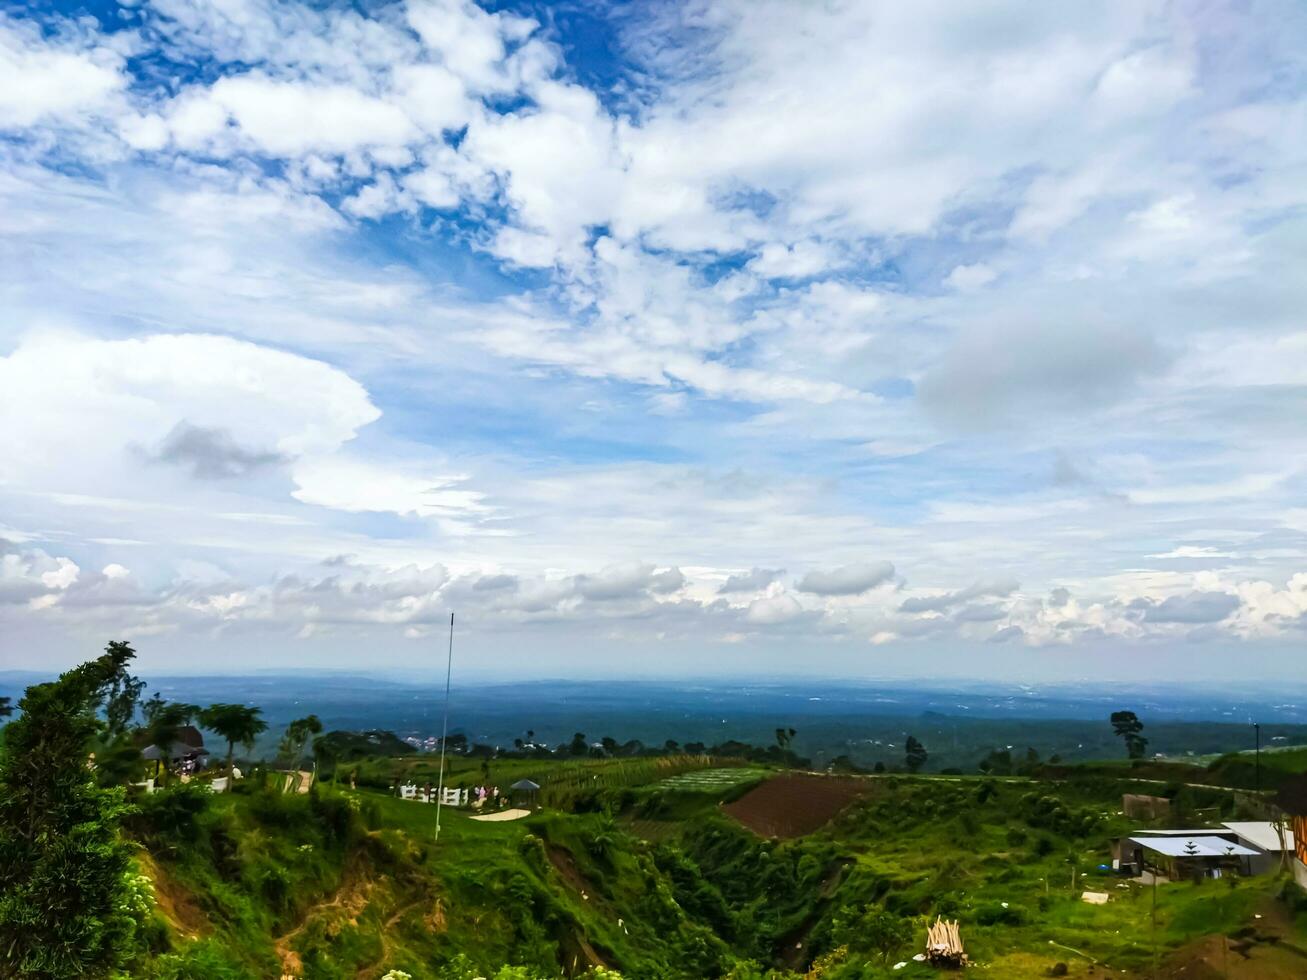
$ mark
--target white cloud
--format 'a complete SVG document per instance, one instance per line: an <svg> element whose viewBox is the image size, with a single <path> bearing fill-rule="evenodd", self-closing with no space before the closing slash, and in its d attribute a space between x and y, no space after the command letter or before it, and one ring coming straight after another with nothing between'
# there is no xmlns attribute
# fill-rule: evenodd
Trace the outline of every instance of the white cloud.
<svg viewBox="0 0 1307 980"><path fill-rule="evenodd" d="M307 457L295 463L292 475L297 488L292 495L301 502L353 512L387 512L402 515L456 519L484 514L488 509L482 493L462 487L468 478L461 475L422 476L409 474L342 454Z"/></svg>
<svg viewBox="0 0 1307 980"><path fill-rule="evenodd" d="M1113 62L1103 73L1096 86L1094 96L1100 108L1113 117L1130 116L1166 109L1192 92L1195 79L1195 66L1192 56L1158 45L1133 52Z"/></svg>
<svg viewBox="0 0 1307 980"><path fill-rule="evenodd" d="M1283 7L1271 32L1246 11L1144 3L1103 9L719 2L636 10L612 37L622 84L600 92L586 66L567 64L568 28L452 0L377 11L293 3L154 0L113 32L31 10L0 24L0 244L0 284L9 318L0 328L0 491L13 545L18 614L90 629L301 631L323 643L337 629L424 630L455 600L492 622L557 626L559 635L756 639L804 616L824 643L1063 644L1182 642L1196 630L1269 643L1299 628L1307 524L1296 510L1304 364L1301 276L1307 104L1300 92L1302 13ZM156 55L187 68L176 93L135 72ZM800 599L778 585L779 567L810 569ZM900 576L856 564L864 553L892 556ZM342 552L358 556L347 570L317 563Z"/></svg>
<svg viewBox="0 0 1307 980"><path fill-rule="evenodd" d="M39 122L69 123L81 121L87 116L110 108L126 87L122 55L110 46L74 36L45 39L31 26L0 14L0 130L27 127Z"/></svg>
<svg viewBox="0 0 1307 980"><path fill-rule="evenodd" d="M273 156L294 157L312 152L338 154L369 147L391 147L406 144L414 135L413 123L400 109L386 101L364 95L352 87L281 81L256 73L218 79L205 95L209 103L221 109L221 115L205 113L209 125L197 126L185 118L175 136L183 146L201 148L222 136L221 121L228 118L239 136L261 151ZM188 113L206 112L197 108L186 108Z"/></svg>
<svg viewBox="0 0 1307 980"><path fill-rule="evenodd" d="M803 608L793 596L787 593L778 593L753 600L748 607L746 619L752 624L767 626L788 622L802 615Z"/></svg>
<svg viewBox="0 0 1307 980"><path fill-rule="evenodd" d="M894 566L888 561L848 565L829 570L815 570L806 574L797 586L800 591L827 596L857 595L890 581L894 574Z"/></svg>
<svg viewBox="0 0 1307 980"><path fill-rule="evenodd" d="M831 250L819 243L810 241L802 241L788 246L777 243L769 243L763 246L756 257L748 263L747 271L765 278L806 278L822 274L841 264Z"/></svg>
<svg viewBox="0 0 1307 980"><path fill-rule="evenodd" d="M954 267L944 281L945 285L958 290L967 290L980 288L994 281L997 277L996 270L984 263L976 263L968 265L961 265Z"/></svg>

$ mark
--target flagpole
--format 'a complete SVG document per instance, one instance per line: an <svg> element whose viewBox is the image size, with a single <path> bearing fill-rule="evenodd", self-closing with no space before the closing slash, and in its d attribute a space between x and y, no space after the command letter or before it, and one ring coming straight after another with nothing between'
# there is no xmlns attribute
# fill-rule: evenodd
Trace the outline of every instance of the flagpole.
<svg viewBox="0 0 1307 980"><path fill-rule="evenodd" d="M438 779L438 790L435 835L435 839L438 840L441 827L441 810L443 803L443 796L450 693L450 684L452 673L452 653L454 622L454 615L451 611L447 666L447 674L442 729L440 761L440 769Z"/></svg>

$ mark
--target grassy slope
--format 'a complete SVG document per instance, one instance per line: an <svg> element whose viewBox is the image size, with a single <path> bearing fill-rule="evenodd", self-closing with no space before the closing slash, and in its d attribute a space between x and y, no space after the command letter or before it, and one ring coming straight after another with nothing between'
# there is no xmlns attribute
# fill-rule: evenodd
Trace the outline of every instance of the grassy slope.
<svg viewBox="0 0 1307 980"><path fill-rule="evenodd" d="M743 961L806 966L812 957L835 951L822 975L837 980L858 977L927 975L923 966L890 971L865 949L840 957L840 912L878 902L912 920L915 937L934 913L958 917L969 951L997 977L1037 977L1062 960L1081 976L1092 958L1119 975L1148 976L1153 957L1152 896L1100 872L1108 837L1126 828L1116 815L1122 784L1100 779L1084 785L895 777L868 781L869 793L823 831L792 842L761 841L719 813L719 801L746 793L760 772L721 782L728 788L654 782L665 770L588 763L505 765L496 761L491 775L502 783L522 775L557 776L557 785L577 787L570 803L620 805L623 816L546 810L525 821L486 824L445 809L440 840L435 841L435 809L364 788L353 794L326 788L313 798L237 794L216 798L195 815L157 804L137 822L167 927L157 930L143 977L371 977L399 967L416 978L490 976L501 963L523 964L529 976L572 975L595 963L620 968L629 977L757 977ZM1307 913L1277 907L1270 896L1282 883L1264 879L1159 888L1156 941L1162 959L1201 936L1238 931L1258 913L1284 921L1284 934L1303 943ZM1112 893L1108 906L1090 906L1078 900L1084 887Z"/></svg>

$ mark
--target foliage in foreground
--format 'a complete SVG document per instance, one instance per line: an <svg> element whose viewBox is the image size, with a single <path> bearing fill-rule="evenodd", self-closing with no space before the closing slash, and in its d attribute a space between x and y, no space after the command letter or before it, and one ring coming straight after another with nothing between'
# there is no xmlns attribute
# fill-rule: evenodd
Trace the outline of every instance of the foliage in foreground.
<svg viewBox="0 0 1307 980"><path fill-rule="evenodd" d="M4 751L0 758L0 976L40 978L96 977L108 975L131 956L140 904L129 875L130 851L118 832L119 821L127 811L122 788L100 788L85 762L88 746L101 728L94 713L106 689L114 686L134 654L128 645L115 643L99 658L62 675L57 681L30 687L19 703L22 714L4 728Z"/></svg>

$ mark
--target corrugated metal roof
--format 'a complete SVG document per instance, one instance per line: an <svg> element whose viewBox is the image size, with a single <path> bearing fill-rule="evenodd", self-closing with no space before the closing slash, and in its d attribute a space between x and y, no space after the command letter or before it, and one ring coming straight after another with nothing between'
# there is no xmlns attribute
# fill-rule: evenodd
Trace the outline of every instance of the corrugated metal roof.
<svg viewBox="0 0 1307 980"><path fill-rule="evenodd" d="M1217 837L1130 837L1131 841L1143 847L1171 857L1214 857L1237 856L1256 856L1259 852L1239 844ZM1188 849L1189 844L1193 844L1193 850Z"/></svg>
<svg viewBox="0 0 1307 980"><path fill-rule="evenodd" d="M1281 852L1282 846L1274 823L1267 821L1243 821L1241 822L1227 822L1223 825L1264 852ZM1283 849L1293 851L1295 842L1292 830L1286 827Z"/></svg>

